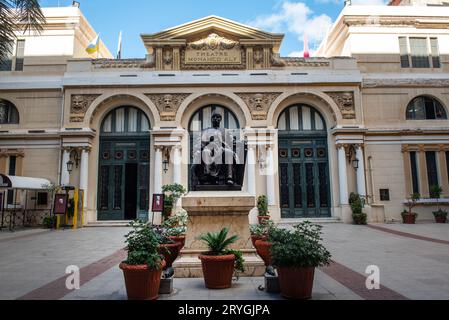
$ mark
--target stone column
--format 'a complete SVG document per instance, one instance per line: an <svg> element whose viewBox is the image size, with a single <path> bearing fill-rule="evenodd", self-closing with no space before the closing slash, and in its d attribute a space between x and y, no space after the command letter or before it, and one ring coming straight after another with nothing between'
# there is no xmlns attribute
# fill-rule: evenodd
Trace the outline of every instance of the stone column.
<svg viewBox="0 0 449 320"><path fill-rule="evenodd" d="M447 169L446 152L444 148L444 146L440 146L440 148L438 154L439 158L438 159L440 169L441 179L440 185L441 185L443 191L442 194L443 197L448 197L449 195L449 181Z"/></svg>
<svg viewBox="0 0 449 320"><path fill-rule="evenodd" d="M181 146L174 146L173 153L173 183L181 184L181 164L182 160L181 153Z"/></svg>
<svg viewBox="0 0 449 320"><path fill-rule="evenodd" d="M255 173L256 157L255 152L256 146L254 145L248 145L248 166L247 170L248 188L248 193L251 195L255 196L256 194L256 180L255 182L256 177Z"/></svg>
<svg viewBox="0 0 449 320"><path fill-rule="evenodd" d="M63 153L61 167L61 185L69 185L70 183L70 174L67 169L67 163L70 159L70 150L68 149L63 149Z"/></svg>
<svg viewBox="0 0 449 320"><path fill-rule="evenodd" d="M89 167L88 169L89 163L89 151L87 148L83 148L81 152L80 171L80 179L79 188L83 190L84 190L84 208L87 208L88 190L88 185Z"/></svg>
<svg viewBox="0 0 449 320"><path fill-rule="evenodd" d="M339 181L340 205L348 205L349 201L348 196L347 172L346 161L346 155L345 148L342 144L337 146L338 150L338 155Z"/></svg>
<svg viewBox="0 0 449 320"><path fill-rule="evenodd" d="M162 153L163 147L161 146L156 146L155 149L154 171L154 193L157 194L161 194L162 192Z"/></svg>
<svg viewBox="0 0 449 320"><path fill-rule="evenodd" d="M273 148L270 144L267 147L266 166L267 164L267 191L268 205L271 205L270 206L275 204L275 181L274 172L275 174L274 165Z"/></svg>
<svg viewBox="0 0 449 320"><path fill-rule="evenodd" d="M357 146L356 147L356 157L359 161L359 166L357 170L357 192L359 195L366 196L366 186L365 167L364 154L361 146L359 145Z"/></svg>

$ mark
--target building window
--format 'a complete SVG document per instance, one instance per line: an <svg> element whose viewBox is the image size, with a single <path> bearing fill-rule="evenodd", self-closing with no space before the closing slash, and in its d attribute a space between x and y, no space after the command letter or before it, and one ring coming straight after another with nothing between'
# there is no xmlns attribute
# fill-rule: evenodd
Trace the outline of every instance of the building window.
<svg viewBox="0 0 449 320"><path fill-rule="evenodd" d="M25 40L17 40L17 42L11 41L9 43L9 48L8 53L5 60L0 64L0 71L23 71L25 48Z"/></svg>
<svg viewBox="0 0 449 320"><path fill-rule="evenodd" d="M438 40L437 38L415 37L399 37L399 45L400 51L401 67L406 68L412 67L413 68L440 68L441 66L440 62Z"/></svg>
<svg viewBox="0 0 449 320"><path fill-rule="evenodd" d="M41 206L45 206L48 205L48 193L46 192L38 192L37 195L37 205Z"/></svg>
<svg viewBox="0 0 449 320"><path fill-rule="evenodd" d="M300 104L292 106L284 110L279 117L278 122L278 129L281 131L304 131L308 132L313 131L321 131L326 132L326 127L325 122L322 116L314 108L307 105Z"/></svg>
<svg viewBox="0 0 449 320"><path fill-rule="evenodd" d="M111 111L104 120L102 126L101 130L102 134L112 135L117 134L125 134L134 135L146 132L148 132L150 128L150 124L148 119L143 111L134 107L128 106L122 106L124 107L119 107Z"/></svg>
<svg viewBox="0 0 449 320"><path fill-rule="evenodd" d="M412 185L412 189L413 193L420 193L418 175L418 169L417 156L417 152L415 151L411 151L410 154L411 171Z"/></svg>
<svg viewBox="0 0 449 320"><path fill-rule="evenodd" d="M380 189L380 200L383 201L390 201L390 190L388 189Z"/></svg>
<svg viewBox="0 0 449 320"><path fill-rule="evenodd" d="M0 99L0 124L18 124L19 122L19 114L16 107L10 102L6 100L2 99Z"/></svg>
<svg viewBox="0 0 449 320"><path fill-rule="evenodd" d="M436 156L436 152L434 151L427 151L426 153L425 151L426 159L427 174L428 180L429 190L431 190L432 186L437 186L439 185L438 174L437 163Z"/></svg>
<svg viewBox="0 0 449 320"><path fill-rule="evenodd" d="M9 164L8 175L13 176L15 176L16 172L16 167L17 157L15 156L10 156L9 159ZM14 191L12 190L8 190L7 195L7 204L9 205L13 205L14 203Z"/></svg>
<svg viewBox="0 0 449 320"><path fill-rule="evenodd" d="M407 108L406 117L407 120L438 120L447 119L447 115L445 110L443 106L436 99L426 96L420 96L413 99L409 104Z"/></svg>

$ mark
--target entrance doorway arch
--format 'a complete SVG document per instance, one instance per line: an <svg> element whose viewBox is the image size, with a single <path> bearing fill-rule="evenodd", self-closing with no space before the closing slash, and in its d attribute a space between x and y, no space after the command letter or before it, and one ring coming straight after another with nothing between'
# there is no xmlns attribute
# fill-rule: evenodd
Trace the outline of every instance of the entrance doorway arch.
<svg viewBox="0 0 449 320"><path fill-rule="evenodd" d="M279 158L280 199L281 213L282 218L330 217L331 213L329 162L326 124L322 115L312 106L304 104L295 104L285 109L281 114L278 120Z"/></svg>
<svg viewBox="0 0 449 320"><path fill-rule="evenodd" d="M148 219L149 195L150 136L150 123L144 112L134 106L120 106L109 112L102 122L100 136L100 144L97 212L98 210L98 220L123 220Z"/></svg>

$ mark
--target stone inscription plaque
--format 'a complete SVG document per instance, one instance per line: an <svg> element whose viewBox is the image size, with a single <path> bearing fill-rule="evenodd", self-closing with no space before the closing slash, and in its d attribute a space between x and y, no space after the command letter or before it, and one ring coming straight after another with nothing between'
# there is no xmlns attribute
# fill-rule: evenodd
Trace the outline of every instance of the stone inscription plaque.
<svg viewBox="0 0 449 320"><path fill-rule="evenodd" d="M188 45L185 51L185 65L208 64L227 64L234 65L242 63L242 57L240 45L237 41L230 40L213 33L204 39L190 43Z"/></svg>

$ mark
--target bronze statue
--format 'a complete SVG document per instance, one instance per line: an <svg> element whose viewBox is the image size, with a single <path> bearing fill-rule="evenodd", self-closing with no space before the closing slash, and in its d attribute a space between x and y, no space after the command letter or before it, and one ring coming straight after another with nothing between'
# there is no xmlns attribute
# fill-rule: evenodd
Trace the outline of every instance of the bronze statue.
<svg viewBox="0 0 449 320"><path fill-rule="evenodd" d="M195 180L193 185L200 186L240 186L241 188L241 181L236 181L236 170L242 162L238 154L235 150L237 149L237 142L229 130L220 127L222 119L221 114L214 112L211 118L212 127L204 129L195 141L194 149L192 170ZM205 187L204 189L212 190L214 189Z"/></svg>

